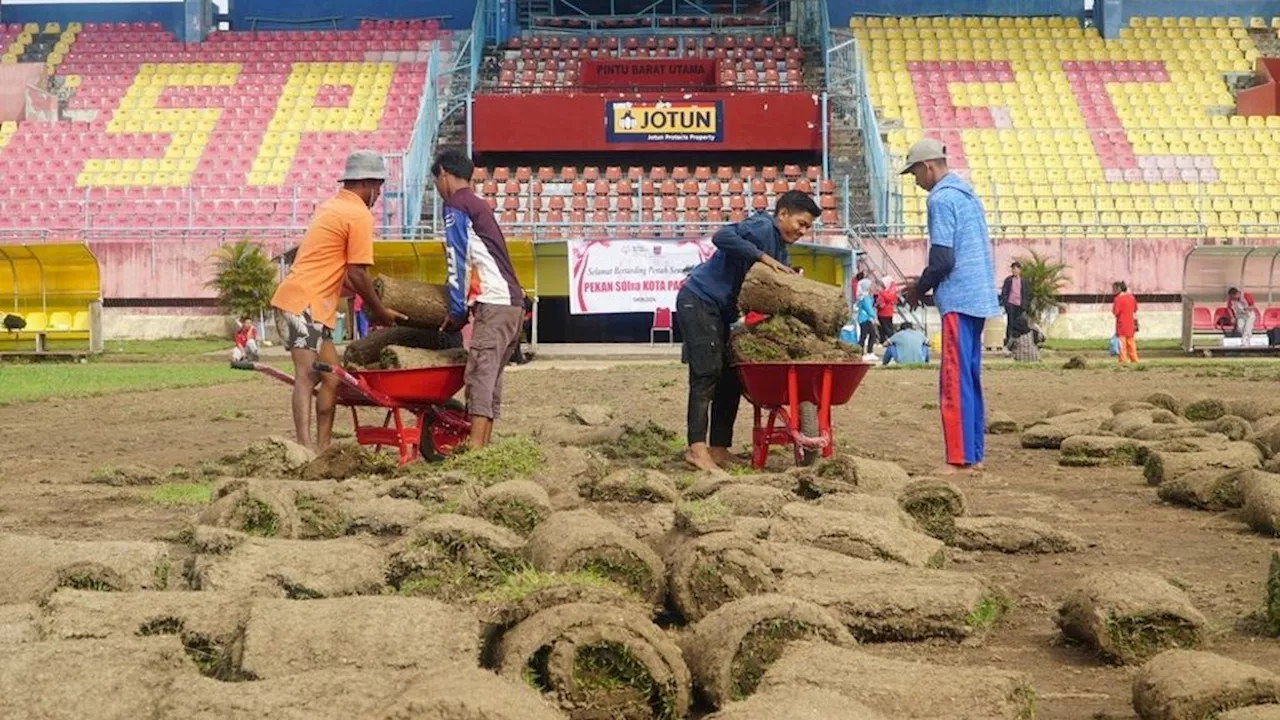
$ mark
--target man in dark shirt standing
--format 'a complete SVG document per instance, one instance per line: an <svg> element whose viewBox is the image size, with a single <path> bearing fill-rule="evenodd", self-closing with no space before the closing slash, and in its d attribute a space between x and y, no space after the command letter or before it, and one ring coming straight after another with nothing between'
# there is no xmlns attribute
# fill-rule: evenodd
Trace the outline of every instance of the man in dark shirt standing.
<svg viewBox="0 0 1280 720"><path fill-rule="evenodd" d="M677 316L689 369L688 424L686 462L700 470L719 472L735 463L730 451L741 394L741 386L736 371L732 369L728 341L730 325L739 317L738 296L747 273L757 261L777 272L795 273L788 263L787 246L797 241L809 231L822 211L808 194L792 190L778 197L774 214L760 213L740 222L722 227L711 240L718 250L710 259L693 270L676 297Z"/></svg>
<svg viewBox="0 0 1280 720"><path fill-rule="evenodd" d="M437 190L444 201L447 282L449 294L449 316L440 329L445 332L459 331L470 319L474 320L465 375L467 402L472 424L469 441L470 448L483 447L490 442L493 425L500 415L503 372L523 320L524 294L516 275L500 228L488 204L474 193L470 182L475 168L470 158L461 151L451 149L440 152L431 168ZM474 305L468 308L468 292L474 285L477 289Z"/></svg>
<svg viewBox="0 0 1280 720"><path fill-rule="evenodd" d="M1016 261L1010 265L1010 275L1004 279L999 297L999 303L1004 309L1007 316L1005 340L1005 346L1009 345L1010 341L1016 337L1012 331L1014 327L1020 325L1020 321L1024 319L1026 311L1029 306L1029 295L1026 291L1025 282L1021 274L1021 263Z"/></svg>

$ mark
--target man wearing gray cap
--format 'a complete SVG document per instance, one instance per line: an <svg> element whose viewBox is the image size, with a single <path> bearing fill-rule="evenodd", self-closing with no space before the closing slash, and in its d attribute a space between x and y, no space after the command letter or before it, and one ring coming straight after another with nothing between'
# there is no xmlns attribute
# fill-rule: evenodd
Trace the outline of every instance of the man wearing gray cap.
<svg viewBox="0 0 1280 720"><path fill-rule="evenodd" d="M370 210L379 197L387 172L382 156L374 152L360 149L348 155L339 193L318 207L303 238L291 269L271 300L274 307L284 312L288 321L286 343L296 367L292 406L297 442L310 447L311 397L317 383L321 387L315 395L316 449L324 450L330 443L338 382L336 376L314 372L313 365L318 360L332 365L340 362L331 337L344 284L362 297L367 311L375 324L392 325L404 315L382 305L365 268L373 263L374 218Z"/></svg>
<svg viewBox="0 0 1280 720"><path fill-rule="evenodd" d="M982 471L985 452L985 408L981 383L982 336L986 319L1000 315L995 286L993 255L983 205L967 182L949 170L942 142L927 137L911 146L902 174L912 174L918 186L929 192L927 207L929 235L929 265L908 288L907 301L913 308L919 306L924 296L932 289L937 309L942 318L942 344L940 382L940 405L948 473Z"/></svg>

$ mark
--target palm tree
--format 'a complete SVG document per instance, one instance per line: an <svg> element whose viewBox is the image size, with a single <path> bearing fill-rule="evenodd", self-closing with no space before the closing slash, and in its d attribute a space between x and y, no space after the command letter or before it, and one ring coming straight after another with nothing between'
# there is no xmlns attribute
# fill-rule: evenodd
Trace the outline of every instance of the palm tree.
<svg viewBox="0 0 1280 720"><path fill-rule="evenodd" d="M259 318L268 307L276 286L277 268L263 252L260 245L247 239L242 239L233 243L223 245L211 255L214 262L214 277L207 285L217 291L219 306L237 319L244 317Z"/></svg>

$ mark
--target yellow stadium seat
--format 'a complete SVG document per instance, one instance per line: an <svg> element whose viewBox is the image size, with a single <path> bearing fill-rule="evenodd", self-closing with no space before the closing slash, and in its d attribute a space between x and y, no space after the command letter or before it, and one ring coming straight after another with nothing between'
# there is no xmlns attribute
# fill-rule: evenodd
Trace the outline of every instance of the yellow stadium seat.
<svg viewBox="0 0 1280 720"><path fill-rule="evenodd" d="M78 311L73 315L70 330L78 332L90 331L90 320L89 313L84 311Z"/></svg>
<svg viewBox="0 0 1280 720"><path fill-rule="evenodd" d="M58 311L50 314L48 322L48 329L55 331L68 331L72 329L72 317L71 313L64 311Z"/></svg>
<svg viewBox="0 0 1280 720"><path fill-rule="evenodd" d="M27 314L25 317L26 323L25 330L31 332L39 332L47 329L49 322L46 312L36 311Z"/></svg>

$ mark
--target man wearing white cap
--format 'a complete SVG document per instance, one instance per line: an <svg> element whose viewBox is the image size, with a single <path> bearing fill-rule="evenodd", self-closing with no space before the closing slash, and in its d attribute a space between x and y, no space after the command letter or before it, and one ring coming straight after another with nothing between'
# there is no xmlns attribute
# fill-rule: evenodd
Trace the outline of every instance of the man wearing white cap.
<svg viewBox="0 0 1280 720"><path fill-rule="evenodd" d="M287 345L296 368L292 405L297 442L310 447L311 397L317 383L321 387L315 395L316 449L323 450L330 444L338 381L335 375L317 373L312 367L317 360L335 365L340 361L331 337L344 284L349 285L364 300L365 308L376 325L391 325L405 316L382 305L365 268L373 263L374 218L370 210L379 197L387 172L382 156L372 151L358 150L348 155L339 194L317 207L289 272L272 299L272 305L287 315Z"/></svg>
<svg viewBox="0 0 1280 720"><path fill-rule="evenodd" d="M940 403L948 473L982 471L985 452L985 408L981 383L982 336L986 319L1000 315L996 292L992 249L982 204L966 181L949 171L942 142L927 137L911 146L902 174L912 174L918 186L929 192L927 207L929 234L929 264L907 291L907 303L916 308L931 289L942 321L942 344L940 382Z"/></svg>

